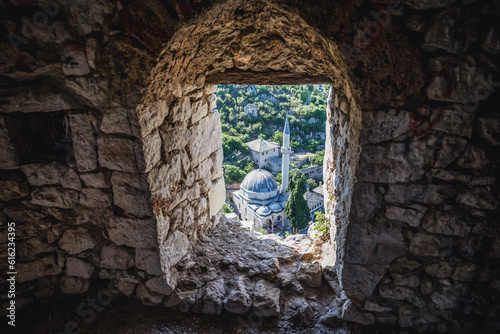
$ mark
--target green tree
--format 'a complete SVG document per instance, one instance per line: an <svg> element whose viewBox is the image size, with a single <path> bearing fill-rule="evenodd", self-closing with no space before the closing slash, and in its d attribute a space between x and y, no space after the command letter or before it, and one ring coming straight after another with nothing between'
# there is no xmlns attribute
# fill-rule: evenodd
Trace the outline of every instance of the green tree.
<svg viewBox="0 0 500 334"><path fill-rule="evenodd" d="M318 185L316 181L314 179L310 178L308 179L307 180L307 184L309 184L311 190L317 187Z"/></svg>
<svg viewBox="0 0 500 334"><path fill-rule="evenodd" d="M278 144L282 144L283 142L283 133L280 131L276 131L273 133L272 140L272 141L278 143Z"/></svg>
<svg viewBox="0 0 500 334"><path fill-rule="evenodd" d="M275 178L277 182L277 183L281 185L282 179L282 173L281 172L277 173L277 174Z"/></svg>
<svg viewBox="0 0 500 334"><path fill-rule="evenodd" d="M317 151L314 157L310 158L311 163L317 166L322 166L324 158L325 150L321 150L323 151Z"/></svg>
<svg viewBox="0 0 500 334"><path fill-rule="evenodd" d="M244 168L244 172L247 173L248 173L255 169L254 166L254 164L252 160L248 160Z"/></svg>
<svg viewBox="0 0 500 334"><path fill-rule="evenodd" d="M238 150L242 152L244 152L248 151L248 145L244 144L240 137L223 134L222 135L222 144L224 156L228 156L229 155L233 152Z"/></svg>
<svg viewBox="0 0 500 334"><path fill-rule="evenodd" d="M234 212L234 209L226 203L224 203L222 207L222 212L225 214Z"/></svg>
<svg viewBox="0 0 500 334"><path fill-rule="evenodd" d="M224 164L224 176L225 182L229 184L237 182L241 182L243 180L247 173L243 170L237 166L234 165Z"/></svg>
<svg viewBox="0 0 500 334"><path fill-rule="evenodd" d="M290 195L285 207L285 213L295 233L299 230L302 230L308 226L309 218L309 210L306 199L304 197L306 190L306 176L299 170L294 169L291 173L289 188Z"/></svg>

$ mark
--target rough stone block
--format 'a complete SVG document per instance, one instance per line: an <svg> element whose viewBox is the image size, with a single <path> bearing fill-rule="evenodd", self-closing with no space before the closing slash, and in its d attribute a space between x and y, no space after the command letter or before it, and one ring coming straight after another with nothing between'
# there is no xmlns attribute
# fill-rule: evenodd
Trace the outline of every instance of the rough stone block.
<svg viewBox="0 0 500 334"><path fill-rule="evenodd" d="M141 138L151 133L155 129L159 127L164 121L169 112L169 109L166 100L161 100L156 102L152 105L147 107L142 106L137 108L137 112L138 123L140 126Z"/></svg>
<svg viewBox="0 0 500 334"><path fill-rule="evenodd" d="M453 244L453 240L449 237L434 235L424 232L419 232L414 235L411 241L410 248L409 247L410 252L418 256L437 256L442 257L449 256L452 252L451 248Z"/></svg>
<svg viewBox="0 0 500 334"><path fill-rule="evenodd" d="M466 150L464 154L458 159L457 163L459 167L470 169L479 170L484 170L490 163L486 156L485 150L481 148L476 147L469 145Z"/></svg>
<svg viewBox="0 0 500 334"><path fill-rule="evenodd" d="M62 271L59 265L57 264L55 255L53 254L48 256L41 258L33 262L25 263L16 263L17 274L16 279L19 283L30 281L43 277L48 276L59 275Z"/></svg>
<svg viewBox="0 0 500 334"><path fill-rule="evenodd" d="M500 118L494 115L490 115L492 116L482 117L478 118L477 125L478 123L478 132L480 137L486 140L493 145L500 145Z"/></svg>
<svg viewBox="0 0 500 334"><path fill-rule="evenodd" d="M115 216L111 216L108 221L107 228L110 241L117 245L124 245L136 248L148 248L157 247L156 222L154 218L147 219L127 218Z"/></svg>
<svg viewBox="0 0 500 334"><path fill-rule="evenodd" d="M435 108L431 111L430 120L432 129L439 130L451 135L459 135L459 136L471 138L473 129L474 109L470 107L458 104L454 104L449 106Z"/></svg>
<svg viewBox="0 0 500 334"><path fill-rule="evenodd" d="M225 189L224 178L220 178L210 190L208 193L208 200L209 206L210 218L214 217L216 213L218 213L221 209L225 201Z"/></svg>
<svg viewBox="0 0 500 334"><path fill-rule="evenodd" d="M179 99L179 100L173 108L172 111L172 122L183 122L189 120L189 119L192 115L192 109L191 102L189 97L183 97Z"/></svg>
<svg viewBox="0 0 500 334"><path fill-rule="evenodd" d="M117 172L113 172L111 179L111 182L113 186L113 196L114 204L130 214L140 217L145 217L153 215L148 183L144 175L125 173Z"/></svg>
<svg viewBox="0 0 500 334"><path fill-rule="evenodd" d="M97 241L91 236L88 230L82 227L78 227L78 228L66 231L62 236L58 242L61 248L70 254L77 254L82 252L93 248L97 245Z"/></svg>
<svg viewBox="0 0 500 334"><path fill-rule="evenodd" d="M113 170L127 172L137 172L137 167L136 158L140 158L143 152L136 152L133 139L127 138L107 136L99 136L97 141L98 145L99 159L100 166Z"/></svg>
<svg viewBox="0 0 500 334"><path fill-rule="evenodd" d="M173 291L173 287L169 285L166 279L160 276L152 278L145 283L146 287L152 292L164 295L168 295Z"/></svg>
<svg viewBox="0 0 500 334"><path fill-rule="evenodd" d="M425 267L425 271L430 275L436 277L440 279L446 278L451 276L453 272L453 268L451 264L447 262L438 262L431 265Z"/></svg>
<svg viewBox="0 0 500 334"><path fill-rule="evenodd" d="M426 143L419 141L408 144L402 143L393 143L382 146L381 145L364 147L361 153L359 161L359 179L362 181L382 183L392 183L413 181L422 178L424 171L427 148Z"/></svg>
<svg viewBox="0 0 500 334"><path fill-rule="evenodd" d="M244 280L243 276L239 276L236 282L234 288L225 299L223 303L225 310L230 313L242 315L249 313L252 306L252 300L249 295L246 288L247 285Z"/></svg>
<svg viewBox="0 0 500 334"><path fill-rule="evenodd" d="M10 139L9 132L5 124L5 121L3 117L0 117L0 147L3 147L0 151L0 169L15 169L19 166L19 162L13 146Z"/></svg>
<svg viewBox="0 0 500 334"><path fill-rule="evenodd" d="M458 54L463 53L471 46L478 37L478 16L471 11L464 8L449 8L440 12L433 20L425 35L424 42L422 48L427 51L432 52L438 49L442 49L452 53Z"/></svg>
<svg viewBox="0 0 500 334"><path fill-rule="evenodd" d="M147 172L151 170L155 165L157 165L161 158L161 154L162 142L161 138L158 132L156 131L145 137L140 140L140 143L136 149L137 163L139 170Z"/></svg>
<svg viewBox="0 0 500 334"><path fill-rule="evenodd" d="M415 204L407 208L398 207L394 206L387 206L386 209L385 215L388 219L400 221L404 222L408 224L413 227L420 225L422 219L427 209L425 207Z"/></svg>
<svg viewBox="0 0 500 334"><path fill-rule="evenodd" d="M212 161L211 174L211 179L213 180L224 177L223 176L223 170L222 166L223 160L223 150L221 147L220 149L213 153L212 153L211 157Z"/></svg>
<svg viewBox="0 0 500 334"><path fill-rule="evenodd" d="M108 98L109 82L101 77L71 77L65 80L65 87L73 93L73 96L81 101L85 104L93 108L100 109L102 110L105 106Z"/></svg>
<svg viewBox="0 0 500 334"><path fill-rule="evenodd" d="M454 287L450 286L444 286L438 291L432 293L431 298L433 304L435 308L439 310L448 309L453 309L457 307L459 302L459 292Z"/></svg>
<svg viewBox="0 0 500 334"><path fill-rule="evenodd" d="M90 73L90 69L88 65L87 59L83 49L76 45L67 45L65 48L62 56L64 60L62 66L63 73L66 75L78 76L82 76L86 75Z"/></svg>
<svg viewBox="0 0 500 334"><path fill-rule="evenodd" d="M187 253L190 245L187 235L180 231L175 231L160 247L160 256L162 268L162 272L169 273L171 267L181 260Z"/></svg>
<svg viewBox="0 0 500 334"><path fill-rule="evenodd" d="M158 250L153 250L140 248L136 248L135 253L135 262L138 269L146 271L150 275L158 276L162 274L160 259Z"/></svg>
<svg viewBox="0 0 500 334"><path fill-rule="evenodd" d="M26 176L30 184L34 186L53 185L60 185L64 188L77 190L81 190L81 183L78 175L75 170L64 165L55 162L50 164L37 163L22 165L20 168Z"/></svg>
<svg viewBox="0 0 500 334"><path fill-rule="evenodd" d="M80 259L71 257L66 259L66 274L69 276L79 277L86 278L90 278L93 272L95 267L91 264L84 261Z"/></svg>
<svg viewBox="0 0 500 334"><path fill-rule="evenodd" d="M432 184L423 185L421 184L390 184L387 192L385 195L385 200L391 203L403 203L411 204L415 203L428 204L439 204L443 202L447 199L456 195L457 194L457 190L451 186Z"/></svg>
<svg viewBox="0 0 500 334"><path fill-rule="evenodd" d="M88 173L80 174L81 179L87 187L100 188L107 188L111 186L106 179L105 173L101 172L97 172L95 173Z"/></svg>
<svg viewBox="0 0 500 334"><path fill-rule="evenodd" d="M25 258L31 258L38 254L51 252L58 247L55 245L50 245L37 237L32 237L34 238L25 239L18 245L19 253L20 257Z"/></svg>
<svg viewBox="0 0 500 334"><path fill-rule="evenodd" d="M90 117L86 114L70 114L70 124L73 143L73 151L75 152L75 156L77 167L80 172L87 172L95 170L97 167L97 144L94 133L94 129L91 123Z"/></svg>
<svg viewBox="0 0 500 334"><path fill-rule="evenodd" d="M412 114L406 111L390 109L390 110L371 112L364 112L362 115L362 131L360 137L363 142L368 143L377 143L387 141L398 137L404 134L410 130L410 123L412 119Z"/></svg>
<svg viewBox="0 0 500 334"><path fill-rule="evenodd" d="M134 266L134 259L125 248L121 247L113 246L104 246L101 251L101 260L99 266L103 268L112 269L126 269L130 268Z"/></svg>
<svg viewBox="0 0 500 334"><path fill-rule="evenodd" d="M457 196L457 202L474 208L490 210L494 210L498 207L499 201L493 197L493 195L489 191L484 188L475 188L465 193L461 194Z"/></svg>
<svg viewBox="0 0 500 334"><path fill-rule="evenodd" d="M492 80L491 73L496 72L496 68L490 62L487 58L483 57L459 56L461 57L438 57L431 60L429 66L429 73L434 74L427 83L426 92L429 99L467 104L476 103L481 100L487 99L492 91Z"/></svg>
<svg viewBox="0 0 500 334"><path fill-rule="evenodd" d="M373 295L374 290L382 278L386 271L386 265L374 265L370 266L346 263L344 266L342 275L344 283L344 288L348 296L351 296L363 298Z"/></svg>
<svg viewBox="0 0 500 334"><path fill-rule="evenodd" d="M319 262L308 263L300 263L298 271L297 279L302 283L309 287L318 288L321 286L322 279L322 275L321 268Z"/></svg>
<svg viewBox="0 0 500 334"><path fill-rule="evenodd" d="M66 209L73 208L78 205L79 195L77 191L68 189L64 189L57 187L44 187L40 188L35 188L31 194L31 199L30 203L36 205Z"/></svg>
<svg viewBox="0 0 500 334"><path fill-rule="evenodd" d="M90 208L104 208L109 207L112 203L112 199L110 194L106 193L99 189L89 188L84 188L80 193L80 198L79 203L84 206Z"/></svg>
<svg viewBox="0 0 500 334"><path fill-rule="evenodd" d="M374 230L368 226L356 224L351 224L347 233L344 260L347 263L377 265L386 265L398 257L404 255L407 251L407 246L402 233L401 225L396 223L386 224L385 228L378 230Z"/></svg>
<svg viewBox="0 0 500 334"><path fill-rule="evenodd" d="M254 292L253 311L256 315L266 317L278 316L280 313L280 289L264 280L259 280L256 285Z"/></svg>
<svg viewBox="0 0 500 334"><path fill-rule="evenodd" d="M18 175L12 174L5 174L5 176L0 178L0 200L5 201L9 201L14 199L18 199L29 195L30 189L29 185Z"/></svg>
<svg viewBox="0 0 500 334"><path fill-rule="evenodd" d="M436 161L433 167L441 168L445 167L454 161L462 154L465 149L467 142L467 140L461 137L455 136L448 136L443 139L441 149L437 153Z"/></svg>
<svg viewBox="0 0 500 334"><path fill-rule="evenodd" d="M196 123L208 114L208 107L207 102L203 99L201 99L192 104L192 109L191 124L195 124Z"/></svg>
<svg viewBox="0 0 500 334"><path fill-rule="evenodd" d="M224 286L225 282L224 278L220 278L207 283L207 284L203 293L203 306L202 313L206 314L219 315L222 313L223 307L223 301L226 291Z"/></svg>
<svg viewBox="0 0 500 334"><path fill-rule="evenodd" d="M136 283L129 282L124 280L119 280L117 279L114 284L114 286L126 296L128 297L132 296L135 291Z"/></svg>
<svg viewBox="0 0 500 334"><path fill-rule="evenodd" d="M450 212L444 212L433 209L428 211L423 220L422 225L425 230L431 233L448 235L464 237L471 229L468 223L468 219L462 216L462 214Z"/></svg>
<svg viewBox="0 0 500 334"><path fill-rule="evenodd" d="M63 276L61 280L61 292L64 294L79 294L83 293L87 291L89 287L89 280L87 279L77 277L73 277Z"/></svg>
<svg viewBox="0 0 500 334"><path fill-rule="evenodd" d="M165 150L166 154L174 150L178 150L184 148L189 142L191 138L191 132L187 128L185 123L181 123L181 125L177 125L171 126L166 129L162 129L160 132Z"/></svg>
<svg viewBox="0 0 500 334"><path fill-rule="evenodd" d="M218 112L206 116L190 129L192 135L188 147L189 153L191 157L191 165L195 167L197 165L208 157L222 146L222 138L220 120Z"/></svg>
<svg viewBox="0 0 500 334"><path fill-rule="evenodd" d="M60 93L52 93L42 90L28 90L30 91L8 96L0 97L0 104L2 104L2 112L6 113L13 112L21 112L25 113L36 112L49 112L70 110L80 108L77 104L67 99L65 95Z"/></svg>
<svg viewBox="0 0 500 334"><path fill-rule="evenodd" d="M136 297L141 300L142 303L149 306L154 306L159 304L162 303L164 296L163 294L159 294L155 293L149 291L145 285L141 283L137 286L136 293Z"/></svg>
<svg viewBox="0 0 500 334"><path fill-rule="evenodd" d="M140 136L140 132L139 125L137 122L137 118L136 111L132 109L120 108L111 108L106 111L103 115L102 122L100 126L100 131L109 134L119 134L136 136Z"/></svg>

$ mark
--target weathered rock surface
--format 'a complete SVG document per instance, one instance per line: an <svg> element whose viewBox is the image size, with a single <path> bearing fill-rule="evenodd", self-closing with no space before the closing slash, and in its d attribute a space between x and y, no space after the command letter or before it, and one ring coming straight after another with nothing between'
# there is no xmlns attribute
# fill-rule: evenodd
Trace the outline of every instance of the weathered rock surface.
<svg viewBox="0 0 500 334"><path fill-rule="evenodd" d="M97 241L91 236L85 228L81 227L75 229L66 231L58 242L61 248L70 254L77 254L87 250L91 249L97 245Z"/></svg>

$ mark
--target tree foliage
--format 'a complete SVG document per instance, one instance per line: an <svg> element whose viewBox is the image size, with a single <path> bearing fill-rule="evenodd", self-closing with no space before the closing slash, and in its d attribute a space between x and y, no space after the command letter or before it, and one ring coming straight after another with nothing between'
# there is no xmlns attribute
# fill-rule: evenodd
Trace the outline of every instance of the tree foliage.
<svg viewBox="0 0 500 334"><path fill-rule="evenodd" d="M234 212L234 209L226 203L224 203L222 207L222 212L225 214Z"/></svg>
<svg viewBox="0 0 500 334"><path fill-rule="evenodd" d="M226 183L229 184L233 183L240 182L243 180L247 173L239 167L234 165L226 164L223 165L224 171L224 178Z"/></svg>
<svg viewBox="0 0 500 334"><path fill-rule="evenodd" d="M323 165L325 150L320 151L316 152L315 156L310 158L310 162L315 165L317 166L321 166Z"/></svg>
<svg viewBox="0 0 500 334"><path fill-rule="evenodd" d="M243 143L242 139L239 137L226 134L222 134L222 144L224 156L228 156L235 151L239 151L244 152L248 151L248 147L247 145Z"/></svg>
<svg viewBox="0 0 500 334"><path fill-rule="evenodd" d="M289 220L292 227L295 231L304 229L308 226L309 218L309 210L306 199L304 197L306 190L306 178L301 170L292 170L289 185L289 191L290 195L288 200L285 206L285 212L286 216Z"/></svg>
<svg viewBox="0 0 500 334"><path fill-rule="evenodd" d="M316 181L314 179L310 178L308 179L307 180L307 185L308 183L310 187L310 191L311 190L317 187L318 185Z"/></svg>

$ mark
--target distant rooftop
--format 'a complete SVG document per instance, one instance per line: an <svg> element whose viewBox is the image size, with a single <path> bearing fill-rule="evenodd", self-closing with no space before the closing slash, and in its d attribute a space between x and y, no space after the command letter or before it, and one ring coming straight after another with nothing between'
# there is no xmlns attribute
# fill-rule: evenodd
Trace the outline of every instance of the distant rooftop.
<svg viewBox="0 0 500 334"><path fill-rule="evenodd" d="M324 190L323 185L321 185L317 187L312 190L312 192L317 193L323 196L324 196Z"/></svg>
<svg viewBox="0 0 500 334"><path fill-rule="evenodd" d="M318 193L308 191L310 192L306 192L305 195L304 195L307 202L309 208L313 208L319 205L323 202L323 196Z"/></svg>
<svg viewBox="0 0 500 334"><path fill-rule="evenodd" d="M275 156L267 159L270 164L277 166L281 165L282 161L282 158L278 156Z"/></svg>
<svg viewBox="0 0 500 334"><path fill-rule="evenodd" d="M252 150L258 152L262 152L267 151L274 148L279 148L280 146L279 144L262 139L257 139L246 143L247 146Z"/></svg>

